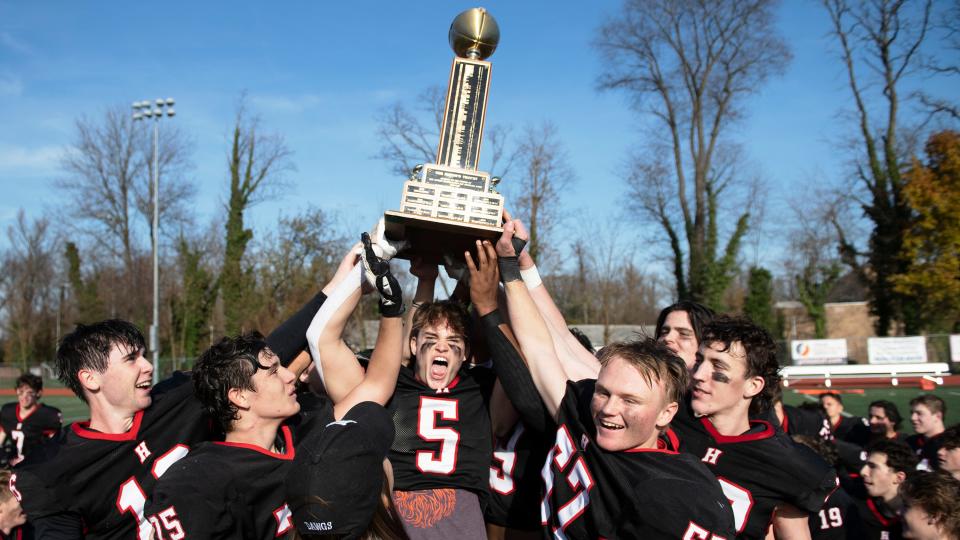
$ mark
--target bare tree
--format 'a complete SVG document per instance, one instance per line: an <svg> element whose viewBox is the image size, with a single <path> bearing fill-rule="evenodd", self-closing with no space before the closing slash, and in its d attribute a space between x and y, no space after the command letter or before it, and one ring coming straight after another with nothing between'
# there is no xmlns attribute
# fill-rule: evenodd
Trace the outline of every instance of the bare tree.
<svg viewBox="0 0 960 540"><path fill-rule="evenodd" d="M534 260L541 261L544 257L551 230L562 220L561 204L563 195L575 176L567 161L566 153L559 139L556 126L552 122L546 121L536 125L528 125L524 130L515 152L517 175L507 187L511 196L510 203L519 217L529 225L529 251Z"/></svg>
<svg viewBox="0 0 960 540"><path fill-rule="evenodd" d="M56 184L67 193L69 200L66 204L76 228L100 248L120 260L128 273L134 271L134 261L146 238L152 238L152 182L150 171L152 152L152 139L146 126L134 123L128 110L122 107L108 109L100 121L82 117L76 123L76 138L62 160L62 167L68 175ZM194 191L183 175L189 168L190 142L173 126L160 129L158 158L161 187L160 192L160 223L169 230L178 230L188 216L188 205Z"/></svg>
<svg viewBox="0 0 960 540"><path fill-rule="evenodd" d="M742 182L731 159L718 164L718 155L734 121L741 117L743 99L758 90L769 77L783 71L791 55L775 29L772 0L748 0L733 2L706 2L694 0L626 0L621 11L602 27L596 43L607 65L598 83L601 88L627 91L640 111L650 114L658 128L651 134L650 141L664 141L666 162L651 152L634 161L635 170L630 176L631 186L640 181L658 189L659 198L639 203L643 216L662 226L672 253L674 276L678 297L697 300L717 307L734 274L733 264L750 220L750 206L734 210L729 217L718 217L718 211L731 207L724 197L725 184ZM733 223L724 246L720 248L719 231L721 223Z"/></svg>
<svg viewBox="0 0 960 540"><path fill-rule="evenodd" d="M232 132L230 149L227 156L229 180L224 257L220 278L220 290L223 301L226 333L233 334L239 332L246 317L250 315L253 307L246 305L246 296L253 284L250 265L245 265L244 257L248 244L253 237L253 231L244 226L245 212L254 205L274 195L283 185L283 175L294 168L291 158L292 154L281 135L262 132L258 118L247 116L242 98Z"/></svg>
<svg viewBox="0 0 960 540"><path fill-rule="evenodd" d="M908 262L902 254L903 237L910 218L910 208L903 194L902 170L910 155L910 149L903 144L903 129L900 123L901 98L897 88L905 78L918 68L920 49L930 28L931 0L913 4L900 0L874 0L852 4L845 0L822 0L832 22L832 32L837 40L853 101L857 128L854 156L855 178L865 192L856 199L873 227L865 250L858 247L842 227L836 227L843 259L869 287L872 313L877 316L875 329L878 335L887 335L895 323L905 322L907 332L913 332L911 307L894 289L891 277L906 271Z"/></svg>
<svg viewBox="0 0 960 540"><path fill-rule="evenodd" d="M381 110L376 117L377 133L381 140L381 147L374 157L387 163L393 173L405 179L416 165L435 162L438 147L446 93L440 86L431 86L422 91L415 99L412 105L397 102ZM508 147L511 130L508 126L489 125L484 128L483 144L487 151L481 154L490 156L487 169L492 175L504 177L508 174L514 158Z"/></svg>
<svg viewBox="0 0 960 540"><path fill-rule="evenodd" d="M942 33L945 51L950 55L951 62L945 62L941 59L932 58L924 61L924 69L933 76L948 77L954 80L960 76L960 22L960 0L955 0L934 19L940 21L932 26ZM925 89L916 92L916 96L928 112L930 118L944 118L955 122L960 119L960 103L945 97L936 96Z"/></svg>
<svg viewBox="0 0 960 540"><path fill-rule="evenodd" d="M55 348L52 325L56 312L55 289L57 267L55 259L55 243L48 220L41 218L30 222L20 209L15 224L10 226L7 232L10 244L0 264L0 301L3 333L8 337L5 349L6 357L19 363L24 369L38 358L50 358Z"/></svg>

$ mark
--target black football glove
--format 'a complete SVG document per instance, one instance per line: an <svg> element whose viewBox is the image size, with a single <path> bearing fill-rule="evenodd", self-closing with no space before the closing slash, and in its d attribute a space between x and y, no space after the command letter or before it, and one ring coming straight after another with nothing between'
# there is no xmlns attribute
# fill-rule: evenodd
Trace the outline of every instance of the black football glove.
<svg viewBox="0 0 960 540"><path fill-rule="evenodd" d="M379 310L382 317L400 317L405 311L402 299L402 290L397 280L390 271L389 263L377 256L373 249L370 236L365 232L361 236L363 247L363 253L362 258L367 275L373 277L373 284L380 295Z"/></svg>

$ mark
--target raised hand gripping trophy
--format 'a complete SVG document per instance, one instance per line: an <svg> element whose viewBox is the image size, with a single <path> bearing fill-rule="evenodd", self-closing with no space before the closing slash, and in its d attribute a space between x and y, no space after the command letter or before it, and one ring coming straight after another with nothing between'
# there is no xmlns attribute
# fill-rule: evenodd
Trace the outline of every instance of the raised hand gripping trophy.
<svg viewBox="0 0 960 540"><path fill-rule="evenodd" d="M396 255L402 258L418 256L432 262L440 262L447 256L462 259L462 252L473 249L476 238L495 238L500 236L504 198L494 189L499 179L477 169L488 95L491 64L485 61L495 50L499 40L499 28L493 17L482 8L472 8L458 15L449 29L449 42L456 55L451 70L436 163L417 165L404 185L399 211L385 212L385 234L389 240L406 240L406 247Z"/></svg>

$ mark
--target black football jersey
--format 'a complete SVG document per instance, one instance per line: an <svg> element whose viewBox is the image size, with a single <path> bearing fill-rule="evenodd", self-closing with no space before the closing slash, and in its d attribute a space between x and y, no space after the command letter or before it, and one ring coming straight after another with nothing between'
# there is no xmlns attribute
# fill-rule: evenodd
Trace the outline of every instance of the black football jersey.
<svg viewBox="0 0 960 540"><path fill-rule="evenodd" d="M907 443L915 452L919 458L919 462L916 469L920 470L935 471L939 469L938 451L942 444L942 437L939 435L932 437L927 437L923 435L916 434L907 438Z"/></svg>
<svg viewBox="0 0 960 540"><path fill-rule="evenodd" d="M822 439L828 441L832 440L833 436L828 419L822 415L810 411L787 405L783 405L784 420L781 426L784 432L790 435L803 435Z"/></svg>
<svg viewBox="0 0 960 540"><path fill-rule="evenodd" d="M862 529L857 537L866 540L899 540L903 538L901 522L896 512L885 508L883 503L871 498L854 500L862 525Z"/></svg>
<svg viewBox="0 0 960 540"><path fill-rule="evenodd" d="M549 437L542 433L525 427L522 422L518 422L510 433L496 442L490 467L490 498L485 513L485 520L491 523L513 529L524 530L541 530L539 511L541 496L541 469L548 451L553 444L553 433Z"/></svg>
<svg viewBox="0 0 960 540"><path fill-rule="evenodd" d="M34 524L38 538L55 523L58 532L70 527L90 539L146 539L151 537L151 527L144 514L144 506L158 479L176 462L187 455L191 445L211 437L210 425L194 395L189 374L178 373L152 389L153 402L148 408L135 414L131 430L121 434L107 434L89 429L89 422L74 423L64 430L55 443L45 445L16 470L11 479L11 485L24 510Z"/></svg>
<svg viewBox="0 0 960 540"><path fill-rule="evenodd" d="M282 537L292 529L291 512L285 501L285 478L296 453L296 442L304 440L312 429L334 421L332 408L327 401L319 401L316 410L297 415L279 430L276 443L277 453L253 445L221 441L204 442L196 445L188 456L174 465L157 484L146 506L146 515L154 530L156 540L205 539L272 539Z"/></svg>
<svg viewBox="0 0 960 540"><path fill-rule="evenodd" d="M733 538L734 524L731 508L717 480L706 467L691 455L663 448L608 452L597 446L594 440L596 431L589 407L596 380L569 382L557 416L558 424L553 447L548 454L542 470L545 496L541 504L541 519L545 537L553 538L623 538L627 539L688 538L692 539Z"/></svg>
<svg viewBox="0 0 960 540"><path fill-rule="evenodd" d="M862 537L863 526L854 500L844 489L838 488L830 496L818 512L810 514L808 522L812 540L856 540Z"/></svg>
<svg viewBox="0 0 960 540"><path fill-rule="evenodd" d="M488 491L490 458L492 452L492 438L488 407L488 401L493 382L493 373L481 368L462 370L447 388L435 390L420 382L409 367L401 367L396 390L387 408L393 417L396 434L389 456L394 472L394 489L403 491L445 488L463 489L475 492L484 502Z"/></svg>
<svg viewBox="0 0 960 540"><path fill-rule="evenodd" d="M860 446L865 446L869 441L871 433L868 422L864 418L852 416L841 416L839 420L830 427L836 440L840 440Z"/></svg>
<svg viewBox="0 0 960 540"><path fill-rule="evenodd" d="M715 474L732 506L735 519L738 538L764 538L774 510L778 504L788 503L804 511L812 513L818 512L831 492L837 487L837 474L824 460L807 447L794 443L790 437L763 420L750 420L751 430L739 436L726 436L719 434L707 418L694 418L688 402L680 407L672 423L672 432L678 436L681 450L693 454Z"/></svg>
<svg viewBox="0 0 960 540"><path fill-rule="evenodd" d="M19 403L6 403L0 410L0 427L11 442L11 452L7 457L11 460L21 460L30 453L47 439L57 434L61 427L62 419L60 410L41 403L33 412L22 417Z"/></svg>

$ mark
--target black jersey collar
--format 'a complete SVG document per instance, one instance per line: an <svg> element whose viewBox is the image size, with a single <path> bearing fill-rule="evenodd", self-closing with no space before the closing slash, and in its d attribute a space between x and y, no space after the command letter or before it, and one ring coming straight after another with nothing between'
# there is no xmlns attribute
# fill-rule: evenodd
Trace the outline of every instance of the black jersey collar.
<svg viewBox="0 0 960 540"><path fill-rule="evenodd" d="M761 420L752 419L749 421L751 428L744 434L733 436L726 436L719 433L707 417L701 417L700 420L703 426L715 441L719 443L735 443L755 441L770 438L775 434L775 430L769 422ZM755 427L760 427L760 430L755 431Z"/></svg>
<svg viewBox="0 0 960 540"><path fill-rule="evenodd" d="M231 447L242 448L255 451L274 458L289 461L293 460L295 456L295 452L292 434L289 426L285 425L280 427L280 433L283 438L284 444L284 451L281 453L277 453L253 444L229 442L225 441L214 441L214 444Z"/></svg>
<svg viewBox="0 0 960 540"><path fill-rule="evenodd" d="M89 428L90 420L82 422L74 422L71 426L75 434L83 438L89 439L121 442L126 441L131 441L137 438L144 411L140 410L135 413L131 428L126 432L117 434L100 432Z"/></svg>

